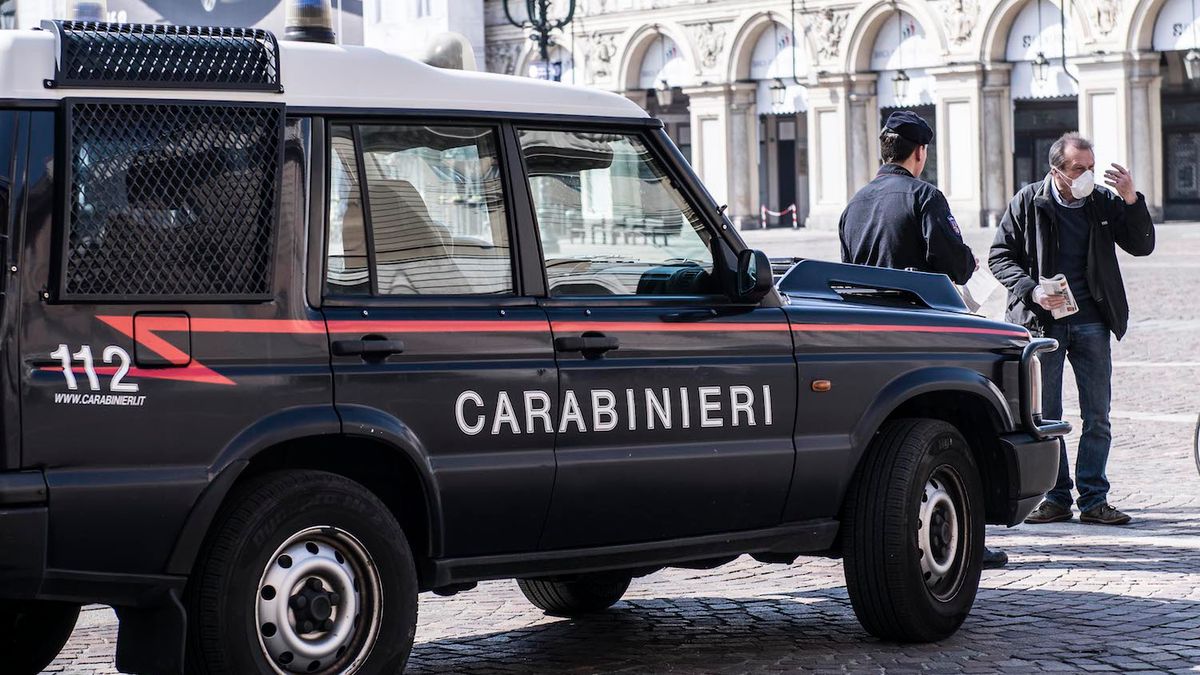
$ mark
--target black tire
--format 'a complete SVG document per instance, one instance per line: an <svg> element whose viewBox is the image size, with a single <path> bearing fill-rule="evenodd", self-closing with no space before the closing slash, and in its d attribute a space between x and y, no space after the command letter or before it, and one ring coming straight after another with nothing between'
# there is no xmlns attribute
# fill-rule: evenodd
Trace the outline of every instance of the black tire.
<svg viewBox="0 0 1200 675"><path fill-rule="evenodd" d="M412 555L404 533L387 507L364 487L344 477L330 473L292 470L261 475L236 488L215 520L187 587L188 628L187 673L194 675L236 675L289 672L390 674L402 671L412 648L417 618L417 579ZM333 638L334 647L320 647L321 637ZM308 657L291 646L319 651ZM304 597L303 612L296 610L299 597Z"/></svg>
<svg viewBox="0 0 1200 675"><path fill-rule="evenodd" d="M984 541L984 512L983 493L976 465L963 437L951 424L926 418L888 421L874 437L847 495L843 516L844 571L851 603L862 626L875 637L902 642L933 642L954 634L970 612L978 587ZM922 532L923 514L931 527Z"/></svg>
<svg viewBox="0 0 1200 675"><path fill-rule="evenodd" d="M0 659L3 663L3 672L13 675L36 675L52 662L69 639L75 627L80 610L80 605L59 602L28 600L2 600L0 605Z"/></svg>
<svg viewBox="0 0 1200 675"><path fill-rule="evenodd" d="M596 573L556 579L517 579L518 586L527 599L534 605L548 614L556 616L571 617L604 611L620 600L630 585L631 577L620 573Z"/></svg>

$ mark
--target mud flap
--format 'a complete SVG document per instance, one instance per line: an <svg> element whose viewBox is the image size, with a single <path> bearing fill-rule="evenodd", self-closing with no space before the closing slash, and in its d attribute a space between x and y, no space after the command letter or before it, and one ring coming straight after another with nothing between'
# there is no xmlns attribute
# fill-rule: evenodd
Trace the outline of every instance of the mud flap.
<svg viewBox="0 0 1200 675"><path fill-rule="evenodd" d="M186 612L176 589L170 589L161 598L161 602L151 606L141 607L113 607L120 621L116 654L116 667L120 672L147 675L183 675L186 632Z"/></svg>

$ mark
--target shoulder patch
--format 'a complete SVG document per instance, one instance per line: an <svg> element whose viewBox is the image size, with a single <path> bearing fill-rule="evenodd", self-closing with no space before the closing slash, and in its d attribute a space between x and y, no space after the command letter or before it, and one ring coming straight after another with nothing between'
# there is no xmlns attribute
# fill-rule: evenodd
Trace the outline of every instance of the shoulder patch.
<svg viewBox="0 0 1200 675"><path fill-rule="evenodd" d="M955 219L952 215L948 215L947 219L953 231L961 237L961 232L960 228Z"/></svg>

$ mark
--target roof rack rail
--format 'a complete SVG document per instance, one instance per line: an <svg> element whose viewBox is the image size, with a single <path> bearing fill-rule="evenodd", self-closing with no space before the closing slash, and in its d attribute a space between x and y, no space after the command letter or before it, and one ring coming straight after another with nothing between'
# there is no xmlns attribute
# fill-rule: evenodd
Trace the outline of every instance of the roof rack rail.
<svg viewBox="0 0 1200 675"><path fill-rule="evenodd" d="M57 20L42 22L42 28L55 34L58 47L54 80L45 80L45 87L77 87L88 88L137 86L145 88L229 90L282 92L278 42L272 33L263 29L243 28L109 23Z"/></svg>

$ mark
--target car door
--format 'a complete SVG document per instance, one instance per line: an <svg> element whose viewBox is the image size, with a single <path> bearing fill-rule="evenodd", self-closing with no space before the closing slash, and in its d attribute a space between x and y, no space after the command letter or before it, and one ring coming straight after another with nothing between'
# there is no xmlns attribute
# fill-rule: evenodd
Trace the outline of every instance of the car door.
<svg viewBox="0 0 1200 675"><path fill-rule="evenodd" d="M537 416L530 424L513 409L531 400L534 407L557 397L557 379L547 316L533 299L521 297L513 270L510 196L505 184L499 125L459 123L443 121L334 122L330 127L328 238L324 306L331 342L336 403L347 432L370 436L391 430L397 441L427 464L435 485L428 490L442 519L443 544L432 552L437 556L464 556L534 549L547 510L554 473L553 430Z"/></svg>
<svg viewBox="0 0 1200 675"><path fill-rule="evenodd" d="M548 292L543 302L551 322L560 380L556 457L558 469L542 547L549 549L650 541L778 525L794 464L793 432L796 378L789 325L780 307L735 305L720 292L712 251L723 245L719 226L705 219L653 149L656 141L647 131L581 127L530 127L517 130L542 250Z"/></svg>

